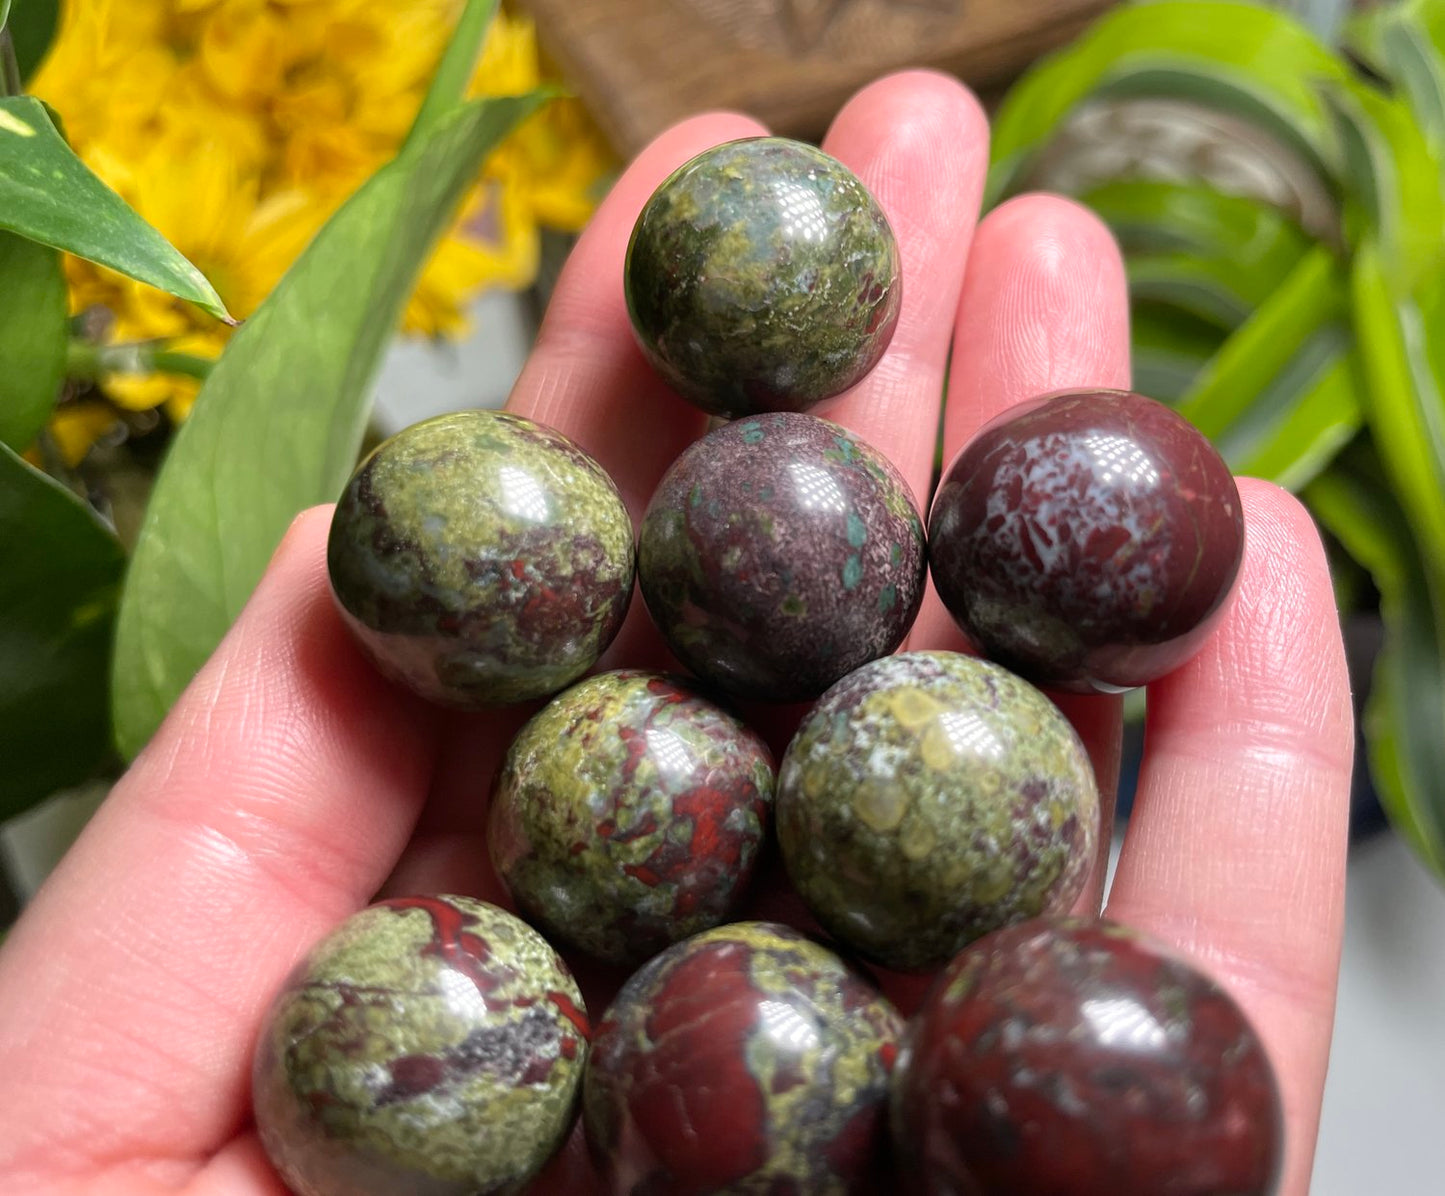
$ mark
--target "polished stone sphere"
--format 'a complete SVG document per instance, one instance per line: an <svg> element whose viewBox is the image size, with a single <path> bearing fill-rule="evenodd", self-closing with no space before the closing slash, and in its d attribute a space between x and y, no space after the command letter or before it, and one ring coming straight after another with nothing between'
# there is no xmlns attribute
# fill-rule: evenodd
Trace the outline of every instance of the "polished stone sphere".
<svg viewBox="0 0 1445 1196"><path fill-rule="evenodd" d="M824 694L800 725L780 764L776 805L777 835L788 877L826 931L867 960L897 970L940 968L969 942L1004 925L1071 908L1092 869L1099 840L1100 806L1090 761L1070 723L1040 691L996 665L955 652L908 652L877 660L855 671Z"/></svg>
<svg viewBox="0 0 1445 1196"><path fill-rule="evenodd" d="M584 1118L588 1141L615 1193L807 1193L822 1196L869 1196L877 1191L884 1154L888 1084L903 1026L898 1014L876 989L829 951L787 927L750 921L721 927L676 944L647 964L624 986L598 1026L584 1084Z"/></svg>
<svg viewBox="0 0 1445 1196"><path fill-rule="evenodd" d="M558 1149L573 1125L590 1032L578 988L557 954L526 923L495 907L465 897L421 896L386 900L352 916L317 946L286 980L265 1019L254 1059L253 1109L263 1148L295 1196L455 1196L518 1192Z"/></svg>
<svg viewBox="0 0 1445 1196"><path fill-rule="evenodd" d="M732 416L806 408L854 385L876 365L891 339L901 303L900 258L895 238L881 209L854 174L835 159L811 146L782 138L764 137L730 142L705 151L674 172L653 194L638 218L626 256L625 291L633 326L646 357L677 393L712 414Z"/></svg>
<svg viewBox="0 0 1445 1196"><path fill-rule="evenodd" d="M574 681L592 666L619 630L631 598L635 562L630 519L614 483L595 460L562 434L512 413L470 410L423 421L387 440L362 462L344 490L332 519L327 568L338 607L366 653L385 674L437 703L468 709L546 697Z"/></svg>
<svg viewBox="0 0 1445 1196"><path fill-rule="evenodd" d="M1045 688L1112 693L1143 685L1177 668L1196 653L1224 610L1242 559L1244 532L1242 505L1232 474L1210 442L1180 415L1150 398L1127 392L1094 390L1063 393L1022 404L986 425L957 456L941 480L928 522L932 576L942 601L983 654Z"/></svg>
<svg viewBox="0 0 1445 1196"><path fill-rule="evenodd" d="M556 942L567 942L607 962L638 964L673 942L723 922L748 886L770 823L775 770L768 747L736 717L677 679L627 669L593 676L564 691L528 722L513 741L493 793L487 842L496 870L524 915Z"/></svg>
<svg viewBox="0 0 1445 1196"><path fill-rule="evenodd" d="M725 424L689 447L673 464L654 493L639 531L639 583L651 617L677 658L703 680L736 697L766 701L811 699L855 667L894 650L908 633L921 602L926 570L923 526L907 484L887 458L838 425L803 413L771 413Z"/></svg>
<svg viewBox="0 0 1445 1196"><path fill-rule="evenodd" d="M968 948L943 973L913 1023L894 1079L891 1118L900 1159L924 1192L998 1196L1272 1196L1284 1157L1282 1109L1276 1080L1261 1041L1235 1002L1213 980L1135 933L1108 922L1040 919L999 931Z"/></svg>

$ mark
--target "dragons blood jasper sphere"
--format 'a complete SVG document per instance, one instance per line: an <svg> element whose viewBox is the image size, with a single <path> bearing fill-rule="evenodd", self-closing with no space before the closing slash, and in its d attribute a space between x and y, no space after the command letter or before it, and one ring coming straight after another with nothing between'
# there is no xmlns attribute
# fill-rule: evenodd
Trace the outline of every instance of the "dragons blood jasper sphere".
<svg viewBox="0 0 1445 1196"><path fill-rule="evenodd" d="M618 671L591 677L561 694L527 723L511 745L492 798L488 844L496 868L522 912L555 941L565 940L601 959L639 963L673 942L722 922L750 880L770 817L775 772L767 746L736 717L675 680L639 671Z"/></svg>
<svg viewBox="0 0 1445 1196"><path fill-rule="evenodd" d="M736 697L769 701L811 699L855 667L894 650L908 633L921 601L926 570L923 526L905 480L885 457L835 424L801 413L770 413L723 425L689 447L670 468L652 497L639 534L639 582L651 616L676 656L697 675Z"/></svg>
<svg viewBox="0 0 1445 1196"><path fill-rule="evenodd" d="M879 361L891 338L901 303L900 259L895 238L881 209L854 174L824 152L796 141L769 137L730 142L705 151L674 172L646 203L633 232L626 260L626 298L637 338L654 367L678 393L713 415L738 416L765 411L802 410L855 384Z"/></svg>
<svg viewBox="0 0 1445 1196"><path fill-rule="evenodd" d="M577 986L556 953L526 923L495 907L463 897L431 896L386 900L351 917L314 949L289 977L266 1017L254 1061L253 1096L256 1125L270 1160L296 1196L457 1196L517 1192L551 1157L571 1129L587 1051L588 1025Z"/></svg>
<svg viewBox="0 0 1445 1196"><path fill-rule="evenodd" d="M930 516L929 538L932 573L941 600L983 653L1040 685L1068 690L1113 692L1143 685L1175 669L1197 652L1224 608L1240 567L1244 534L1242 507L1232 474L1208 440L1180 415L1151 399L1126 391L1077 391L1046 397L1007 412L981 430L944 473Z"/></svg>
<svg viewBox="0 0 1445 1196"><path fill-rule="evenodd" d="M383 672L437 703L470 708L519 702L552 694L578 678L595 662L620 628L630 600L635 570L631 522L616 487L597 462L562 434L510 413L472 410L424 421L383 442L356 470L335 508L328 547L328 570L337 604L365 650Z"/></svg>
<svg viewBox="0 0 1445 1196"><path fill-rule="evenodd" d="M887 1000L832 953L780 924L750 922L721 927L676 944L648 963L627 982L599 1024L584 1083L584 1117L588 1140L617 1193L700 1196L715 1193L806 1193L813 1196L874 1193L886 1134L887 1087L903 1024Z"/></svg>
<svg viewBox="0 0 1445 1196"><path fill-rule="evenodd" d="M1101 813L1089 758L1071 725L1043 694L997 665L952 652L909 652L882 659L860 668L829 690L803 720L780 765L776 806L777 834L787 872L796 890L826 930L868 960L899 971L941 967L968 943L1001 926L1068 909L1080 893L1094 860Z"/></svg>
<svg viewBox="0 0 1445 1196"><path fill-rule="evenodd" d="M913 1023L893 1081L893 1136L902 1160L928 1192L997 1196L1268 1196L1275 1192L1283 1151L1282 1111L1274 1074L1260 1040L1234 1001L1217 984L1134 933L1107 922L1039 920L999 931L968 948L945 970Z"/></svg>

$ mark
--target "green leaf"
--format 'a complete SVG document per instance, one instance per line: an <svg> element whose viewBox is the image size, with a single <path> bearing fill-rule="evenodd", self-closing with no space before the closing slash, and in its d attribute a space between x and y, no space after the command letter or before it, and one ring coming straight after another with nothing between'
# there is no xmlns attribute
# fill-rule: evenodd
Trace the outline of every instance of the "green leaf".
<svg viewBox="0 0 1445 1196"><path fill-rule="evenodd" d="M1227 340L1176 408L1211 439L1235 472L1266 478L1295 489L1317 473L1358 430L1362 419L1352 336L1348 322L1348 295L1344 272L1331 252L1320 245L1304 256L1279 289Z"/></svg>
<svg viewBox="0 0 1445 1196"><path fill-rule="evenodd" d="M13 816L61 788L76 784L93 774L109 755L107 668L123 555L119 542L80 499L0 445L0 541L5 547L5 566L0 571L0 761L0 822Z"/></svg>
<svg viewBox="0 0 1445 1196"><path fill-rule="evenodd" d="M67 293L58 253L51 248L0 231L0 441L19 452L28 447L45 424L57 399L64 371L68 333Z"/></svg>
<svg viewBox="0 0 1445 1196"><path fill-rule="evenodd" d="M222 319L230 319L221 300L204 276L94 174L67 146L42 103L31 97L0 98L0 228L114 269L197 305Z"/></svg>
<svg viewBox="0 0 1445 1196"><path fill-rule="evenodd" d="M124 593L117 636L114 672L114 717L118 747L127 757L138 751L242 608L292 517L307 506L335 499L353 468L367 420L370 382L429 250L446 227L488 153L516 123L537 109L550 93L468 103L380 170L333 216L259 309L238 332L203 387L191 415L177 436L152 494Z"/></svg>
<svg viewBox="0 0 1445 1196"><path fill-rule="evenodd" d="M1347 40L1353 51L1379 74L1401 89L1426 135L1438 149L1445 145L1445 7L1436 0L1406 0L1373 8L1357 15L1347 26Z"/></svg>
<svg viewBox="0 0 1445 1196"><path fill-rule="evenodd" d="M1205 366L1218 350L1225 337L1219 329L1191 315L1165 305L1136 300L1131 307L1131 332L1133 387L1139 392L1168 403L1174 403L1192 387Z"/></svg>
<svg viewBox="0 0 1445 1196"><path fill-rule="evenodd" d="M1252 199L1222 194L1206 187L1158 181L1120 180L1089 190L1079 197L1109 225L1124 252L1133 297L1138 301L1168 303L1230 331L1276 290L1313 242L1302 229L1275 206Z"/></svg>
<svg viewBox="0 0 1445 1196"><path fill-rule="evenodd" d="M20 0L19 4L12 7L8 27L11 33L15 52L22 79L28 81L42 62L51 44L59 24L59 0Z"/></svg>
<svg viewBox="0 0 1445 1196"><path fill-rule="evenodd" d="M1354 246L1368 237L1375 241L1393 287L1407 291L1445 262L1445 198L1441 165L1405 103L1360 86L1330 90L1330 102L1339 119L1340 139L1347 167L1346 226Z"/></svg>
<svg viewBox="0 0 1445 1196"><path fill-rule="evenodd" d="M8 21L11 4L11 0L0 0L0 31L4 30Z"/></svg>
<svg viewBox="0 0 1445 1196"><path fill-rule="evenodd" d="M497 0L468 0L411 127L405 145L409 146L424 139L440 121L457 108L464 98L482 47L498 6Z"/></svg>
<svg viewBox="0 0 1445 1196"><path fill-rule="evenodd" d="M1445 278L1438 274L1416 296L1400 296L1391 283L1375 243L1367 239L1354 258L1351 281L1353 315L1367 387L1366 416L1385 472L1409 523L1428 575L1445 579L1445 393L1440 382L1445 373Z"/></svg>
<svg viewBox="0 0 1445 1196"><path fill-rule="evenodd" d="M1408 522L1367 444L1353 446L1304 491L1312 512L1340 543L1370 573L1380 596L1385 636L1376 664L1364 719L1372 780L1393 824L1438 876L1445 880L1445 610L1412 538Z"/></svg>
<svg viewBox="0 0 1445 1196"><path fill-rule="evenodd" d="M1337 158L1331 121L1319 91L1321 83L1347 83L1351 74L1341 58L1325 48L1295 19L1264 6L1220 0L1164 0L1114 9L1066 48L1042 60L1010 90L994 122L988 198L991 204L1018 187L1063 120L1088 98L1143 94L1192 101L1245 118L1297 152L1327 179L1333 176Z"/></svg>

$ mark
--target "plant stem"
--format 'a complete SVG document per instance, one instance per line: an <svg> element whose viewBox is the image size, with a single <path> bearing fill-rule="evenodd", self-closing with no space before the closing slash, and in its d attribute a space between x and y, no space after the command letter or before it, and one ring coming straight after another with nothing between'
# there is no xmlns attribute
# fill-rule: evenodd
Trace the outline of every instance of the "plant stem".
<svg viewBox="0 0 1445 1196"><path fill-rule="evenodd" d="M23 94L23 85L10 32L8 28L0 32L0 97L17 96Z"/></svg>
<svg viewBox="0 0 1445 1196"><path fill-rule="evenodd" d="M164 349L158 341L100 346L86 341L73 340L68 344L66 370L69 377L93 382L106 373L144 374L157 372L175 374L205 380L215 363L209 358Z"/></svg>

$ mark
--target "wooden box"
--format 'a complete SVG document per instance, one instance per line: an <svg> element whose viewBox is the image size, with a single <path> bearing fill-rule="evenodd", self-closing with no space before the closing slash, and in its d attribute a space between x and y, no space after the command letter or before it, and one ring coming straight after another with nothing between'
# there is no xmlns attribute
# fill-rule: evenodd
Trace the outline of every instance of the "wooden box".
<svg viewBox="0 0 1445 1196"><path fill-rule="evenodd" d="M515 6L536 18L540 39L621 153L631 155L664 127L687 115L713 108L739 109L758 116L777 133L815 139L850 93L877 75L905 66L929 66L953 72L982 93L1003 85L1041 53L1067 40L1108 5L1109 0L516 0Z"/></svg>

